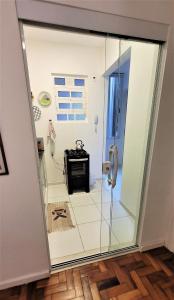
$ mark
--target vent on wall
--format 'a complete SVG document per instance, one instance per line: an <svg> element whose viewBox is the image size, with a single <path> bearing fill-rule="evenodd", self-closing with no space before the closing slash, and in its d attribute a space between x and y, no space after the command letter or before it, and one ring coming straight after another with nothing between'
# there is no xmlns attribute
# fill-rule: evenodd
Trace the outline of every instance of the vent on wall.
<svg viewBox="0 0 174 300"><path fill-rule="evenodd" d="M83 121L87 120L87 90L86 92L87 86L87 76L71 75L55 74L57 75L53 75L54 91L56 103L56 120L62 122L73 121L71 122L78 121Z"/></svg>

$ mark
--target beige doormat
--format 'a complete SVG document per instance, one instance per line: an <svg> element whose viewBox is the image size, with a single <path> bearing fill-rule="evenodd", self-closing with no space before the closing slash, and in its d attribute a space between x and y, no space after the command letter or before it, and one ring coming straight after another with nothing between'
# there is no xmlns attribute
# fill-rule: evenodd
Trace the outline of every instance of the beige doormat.
<svg viewBox="0 0 174 300"><path fill-rule="evenodd" d="M48 211L48 225L47 223L48 229L48 233L54 232L57 231L65 231L71 229L75 227L72 222L70 213L68 205L68 202L58 202L56 203L48 203L47 209Z"/></svg>

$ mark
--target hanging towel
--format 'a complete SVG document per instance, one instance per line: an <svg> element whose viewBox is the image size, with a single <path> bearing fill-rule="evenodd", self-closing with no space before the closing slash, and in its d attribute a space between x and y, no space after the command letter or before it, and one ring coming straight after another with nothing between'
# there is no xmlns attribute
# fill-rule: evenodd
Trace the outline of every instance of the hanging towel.
<svg viewBox="0 0 174 300"><path fill-rule="evenodd" d="M52 122L53 121L49 120L48 129L48 134L47 139L48 137L48 142L51 140L55 142L56 137L56 133Z"/></svg>
<svg viewBox="0 0 174 300"><path fill-rule="evenodd" d="M52 157L54 156L55 150L55 146L56 134L53 124L51 120L49 120L48 128L47 143L50 143L50 152Z"/></svg>

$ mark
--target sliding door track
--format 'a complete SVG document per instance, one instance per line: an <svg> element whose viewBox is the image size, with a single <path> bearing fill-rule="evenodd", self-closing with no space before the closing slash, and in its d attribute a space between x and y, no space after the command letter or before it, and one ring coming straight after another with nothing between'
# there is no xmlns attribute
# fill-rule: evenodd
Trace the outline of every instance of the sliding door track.
<svg viewBox="0 0 174 300"><path fill-rule="evenodd" d="M76 259L69 261L57 264L52 265L51 267L51 271L60 270L68 268L71 268L78 265L82 265L84 264L91 263L98 260L108 259L114 257L120 256L129 253L134 252L139 250L139 246L137 245L133 246L132 246L121 249L115 250L97 254L82 258Z"/></svg>

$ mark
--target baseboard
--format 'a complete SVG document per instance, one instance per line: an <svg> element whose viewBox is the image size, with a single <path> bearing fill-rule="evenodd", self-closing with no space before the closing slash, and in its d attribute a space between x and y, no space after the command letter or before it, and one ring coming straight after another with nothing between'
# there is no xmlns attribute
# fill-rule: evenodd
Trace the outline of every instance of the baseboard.
<svg viewBox="0 0 174 300"><path fill-rule="evenodd" d="M170 252L174 253L174 247L172 242L172 247L166 240L165 245L165 246Z"/></svg>
<svg viewBox="0 0 174 300"><path fill-rule="evenodd" d="M153 249L160 247L165 246L165 241L163 240L153 240L155 241L150 241L150 242L140 246L139 248L140 252L142 252Z"/></svg>
<svg viewBox="0 0 174 300"><path fill-rule="evenodd" d="M25 275L20 277L12 278L11 279L0 282L0 290L6 289L9 288L16 286L17 286L30 283L31 282L46 278L48 278L50 275L49 271L47 270L44 271L39 273L28 274L26 277Z"/></svg>
<svg viewBox="0 0 174 300"><path fill-rule="evenodd" d="M48 186L53 185L65 184L65 181L52 181L54 182L49 181L48 184Z"/></svg>

